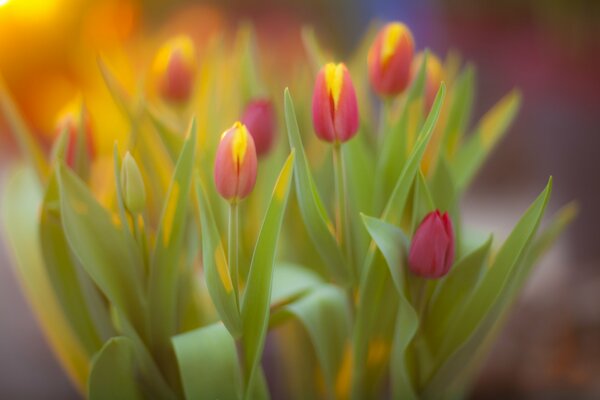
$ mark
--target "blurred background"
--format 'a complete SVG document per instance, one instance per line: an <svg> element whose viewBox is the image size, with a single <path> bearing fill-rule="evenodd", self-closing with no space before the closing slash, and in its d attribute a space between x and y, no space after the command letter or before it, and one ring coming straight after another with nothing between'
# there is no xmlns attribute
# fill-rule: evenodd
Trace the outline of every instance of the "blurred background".
<svg viewBox="0 0 600 400"><path fill-rule="evenodd" d="M600 169L597 165L600 143L600 2L596 0L410 0L296 0L292 1L264 0L163 1L155 0L0 0L0 73L38 138L48 145L54 136L55 115L81 91L101 102L109 103L96 68L97 54L107 54L122 78L134 82L138 65L144 65L157 44L173 33L188 32L200 42L223 28L233 31L241 21L253 21L261 48L268 49L266 68L278 69L301 57L300 28L306 24L314 25L321 40L342 58L349 55L372 21L402 20L412 28L417 48L429 47L443 57L452 48L477 67L478 87L474 116L478 117L514 86L523 90L523 106L516 123L479 176L463 205L466 220L473 226L504 235L552 174L556 181L550 212L574 198L580 204L580 215L557 246L541 263L517 304L476 383L472 398L600 398L600 255ZM8 262L4 241L0 241L0 398L78 398L76 393L58 366L39 331ZM0 118L0 175L4 180L6 167L17 155L4 123ZM119 129L120 120L107 118L99 132ZM99 139L99 149L111 147L112 138Z"/></svg>

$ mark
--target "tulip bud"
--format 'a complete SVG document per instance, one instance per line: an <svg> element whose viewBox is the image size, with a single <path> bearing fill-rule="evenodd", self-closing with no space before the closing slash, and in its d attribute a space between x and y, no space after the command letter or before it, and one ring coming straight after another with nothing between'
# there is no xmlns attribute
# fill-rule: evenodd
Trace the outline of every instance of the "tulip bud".
<svg viewBox="0 0 600 400"><path fill-rule="evenodd" d="M266 99L259 99L251 102L247 105L243 115L241 121L246 126L254 140L257 154L259 157L268 153L274 143L275 127L275 119L274 110L271 101Z"/></svg>
<svg viewBox="0 0 600 400"><path fill-rule="evenodd" d="M368 58L368 67L369 77L372 87L378 94L388 96L398 94L405 90L408 85L410 78L410 68L414 50L414 43L412 35L408 27L402 23L396 22L386 25L378 34L369 51Z"/></svg>
<svg viewBox="0 0 600 400"><path fill-rule="evenodd" d="M214 177L217 190L222 197L231 202L236 202L248 196L253 189L256 181L257 169L257 156L254 141L245 125L237 121L233 126L222 134L215 158Z"/></svg>
<svg viewBox="0 0 600 400"><path fill-rule="evenodd" d="M411 272L416 275L426 278L438 278L442 277L448 273L454 260L454 234L451 220L447 213L442 214L437 210L426 215L414 234L409 251L408 261Z"/></svg>
<svg viewBox="0 0 600 400"><path fill-rule="evenodd" d="M192 92L197 68L195 49L192 40L186 36L178 36L165 43L158 52L154 62L154 71L157 77L157 89L159 94L163 99L172 103L180 104L188 101Z"/></svg>
<svg viewBox="0 0 600 400"><path fill-rule="evenodd" d="M425 110L430 110L442 80L443 68L438 57L431 53L429 53L427 57L427 63L425 73ZM415 79L420 69L424 59L424 53L419 53L414 57L411 67L411 80Z"/></svg>
<svg viewBox="0 0 600 400"><path fill-rule="evenodd" d="M128 151L123 160L123 164L121 170L121 185L123 200L127 209L132 213L139 213L143 211L146 201L146 197L145 188L142 176L138 166L135 160Z"/></svg>
<svg viewBox="0 0 600 400"><path fill-rule="evenodd" d="M71 169L75 169L79 140L79 130L81 125L84 131L84 146L81 147L86 153L87 161L92 160L95 156L95 147L93 142L93 138L91 122L88 112L84 108L82 116L80 111L74 111L63 113L57 122L55 131L58 136L66 129L67 141L65 152L65 162Z"/></svg>
<svg viewBox="0 0 600 400"><path fill-rule="evenodd" d="M343 63L338 64L328 63L318 72L313 95L312 108L313 123L317 136L321 139L328 142L342 143L352 138L358 130L358 106L354 87L349 72Z"/></svg>

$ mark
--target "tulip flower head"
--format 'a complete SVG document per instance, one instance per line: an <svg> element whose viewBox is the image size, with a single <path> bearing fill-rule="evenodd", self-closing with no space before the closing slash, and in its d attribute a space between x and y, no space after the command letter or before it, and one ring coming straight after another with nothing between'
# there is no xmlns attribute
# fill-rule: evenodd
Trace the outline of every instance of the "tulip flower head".
<svg viewBox="0 0 600 400"><path fill-rule="evenodd" d="M427 57L427 63L425 71L425 110L430 110L442 80L443 72L443 67L438 57L431 53L429 53ZM411 81L416 77L425 58L423 53L419 53L414 57L411 67Z"/></svg>
<svg viewBox="0 0 600 400"><path fill-rule="evenodd" d="M81 125L83 125L84 135L84 149L86 157L91 161L95 156L95 148L93 140L91 121L88 112L84 109L82 116L80 111L70 111L61 114L56 123L56 132L59 136L65 129L67 132L67 141L65 153L65 163L71 168L75 167L77 151L78 151L79 131Z"/></svg>
<svg viewBox="0 0 600 400"><path fill-rule="evenodd" d="M378 34L369 51L368 58L368 69L370 82L375 92L383 96L391 96L396 95L405 90L409 83L410 79L410 68L414 51L414 43L412 35L408 27L402 23L396 22L386 25Z"/></svg>
<svg viewBox="0 0 600 400"><path fill-rule="evenodd" d="M231 202L236 202L248 196L253 189L256 181L257 171L257 156L254 141L245 125L240 122L236 122L233 126L222 134L215 158L214 177L217 190L222 197Z"/></svg>
<svg viewBox="0 0 600 400"><path fill-rule="evenodd" d="M241 122L246 126L254 140L256 152L259 157L268 153L274 143L275 129L275 116L273 106L270 100L266 99L258 99L249 103L246 107L242 117Z"/></svg>
<svg viewBox="0 0 600 400"><path fill-rule="evenodd" d="M142 176L138 166L135 160L128 151L123 160L123 164L121 170L121 185L123 200L126 207L131 213L139 213L143 211L146 201L146 197L145 188Z"/></svg>
<svg viewBox="0 0 600 400"><path fill-rule="evenodd" d="M412 273L418 276L426 278L439 278L445 276L449 271L454 260L454 236L452 222L447 212L441 214L439 210L428 213L417 229L413 237L410 247L408 259L409 267Z"/></svg>
<svg viewBox="0 0 600 400"><path fill-rule="evenodd" d="M181 104L188 101L192 92L197 68L195 49L192 40L186 36L178 36L165 43L158 52L154 62L154 73L158 79L157 84L157 89L160 96L166 101L177 104Z"/></svg>
<svg viewBox="0 0 600 400"><path fill-rule="evenodd" d="M322 140L333 143L342 143L347 141L355 135L358 129L358 106L354 87L349 72L343 63L338 64L328 63L318 73L314 89L312 104L312 115L314 128L318 137Z"/></svg>

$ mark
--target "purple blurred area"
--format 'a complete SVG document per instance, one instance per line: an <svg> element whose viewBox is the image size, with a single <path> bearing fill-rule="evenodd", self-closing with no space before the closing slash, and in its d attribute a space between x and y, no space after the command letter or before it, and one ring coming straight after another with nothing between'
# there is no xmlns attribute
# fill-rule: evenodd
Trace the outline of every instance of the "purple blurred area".
<svg viewBox="0 0 600 400"><path fill-rule="evenodd" d="M519 0L499 1L455 0L401 1L397 0L333 1L318 0L282 2L274 0L257 1L228 0L210 2L228 8L235 17L257 17L267 10L277 9L277 13L290 13L302 21L315 23L321 36L328 37L341 54L349 53L372 19L404 21L412 28L418 48L429 47L443 57L452 48L477 67L478 87L474 115L478 117L515 86L523 91L523 106L517 121L478 177L463 206L467 223L498 233L501 238L544 185L549 175L553 175L555 184L550 213L573 199L580 205L580 215L553 251L543 260L514 309L476 382L472 398L600 398L600 235L597 228L600 224L600 169L598 165L600 142L600 1ZM6 249L0 244L0 397L64 399L77 397L44 341L8 265ZM144 18L157 24L172 12L190 2L162 2L154 0L144 5Z"/></svg>

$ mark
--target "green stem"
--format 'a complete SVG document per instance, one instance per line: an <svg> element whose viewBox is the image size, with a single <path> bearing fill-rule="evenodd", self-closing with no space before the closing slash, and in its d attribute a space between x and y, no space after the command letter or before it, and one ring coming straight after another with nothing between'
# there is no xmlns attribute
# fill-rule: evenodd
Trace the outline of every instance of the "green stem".
<svg viewBox="0 0 600 400"><path fill-rule="evenodd" d="M239 209L237 201L230 202L228 242L228 260L230 267L231 276L236 302L239 307L239 288L238 279L239 275L238 266L238 256L239 250L238 246L239 232L238 226L239 218Z"/></svg>
<svg viewBox="0 0 600 400"><path fill-rule="evenodd" d="M335 143L333 147L333 155L335 182L337 201L338 206L336 212L336 234L341 247L346 257L346 261L350 267L352 273L355 279L357 275L353 261L352 252L352 247L349 220L346 185L345 167L340 143Z"/></svg>

